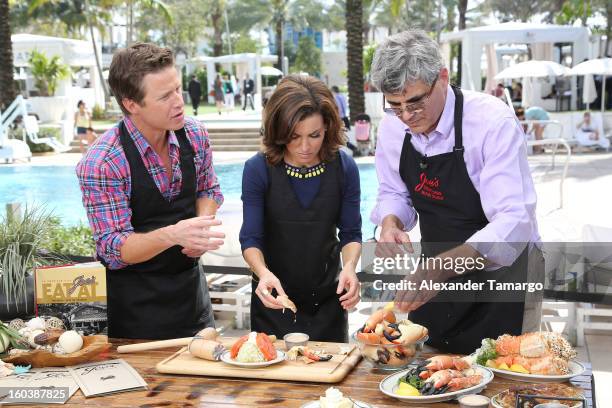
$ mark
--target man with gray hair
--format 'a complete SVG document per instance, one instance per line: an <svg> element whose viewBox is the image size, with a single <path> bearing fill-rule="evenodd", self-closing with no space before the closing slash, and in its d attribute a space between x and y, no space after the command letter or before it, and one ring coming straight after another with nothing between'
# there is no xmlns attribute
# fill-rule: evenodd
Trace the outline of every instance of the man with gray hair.
<svg viewBox="0 0 612 408"><path fill-rule="evenodd" d="M465 268L433 266L419 269L407 278L412 281L458 282L526 282L528 265L543 271L542 252L532 243L540 242L535 215L536 196L527 161L524 134L512 110L497 98L483 93L464 91L449 84L449 74L436 43L422 30L409 30L389 37L377 48L371 68L372 82L386 96L385 115L379 126L376 154L376 166L379 182L377 202L370 219L382 228L376 255L390 257L400 250L413 251L407 232L414 228L419 217L423 255L446 260L482 260L480 267L463 272ZM479 346L482 339L507 333L516 335L539 328L539 309L525 305L525 290L517 293L485 292L448 292L422 289L398 292L395 299L401 311L410 311L410 319L428 327L431 346L448 352L469 353Z"/></svg>

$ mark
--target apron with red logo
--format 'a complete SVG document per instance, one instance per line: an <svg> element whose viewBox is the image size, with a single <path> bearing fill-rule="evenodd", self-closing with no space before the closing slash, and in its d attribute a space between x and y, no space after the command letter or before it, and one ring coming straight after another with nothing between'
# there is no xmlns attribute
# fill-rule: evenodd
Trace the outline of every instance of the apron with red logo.
<svg viewBox="0 0 612 408"><path fill-rule="evenodd" d="M411 134L407 131L402 150L399 172L410 193L414 207L419 215L423 254L430 257L462 244L476 232L486 226L489 222L484 213L479 195L469 177L465 162L462 136L463 96L460 89L453 87L456 99L454 110L455 144L452 152L426 157L416 151L411 142ZM478 301L478 293L451 295L441 292L429 302L410 314L409 319L428 327L430 339L427 344L446 352L467 354L479 347L483 338L494 338L505 333L516 335L521 333L524 308L524 302L488 302ZM525 282L527 278L527 249L525 249L512 266L490 271L475 271L452 278L449 282L485 282L490 279L500 281Z"/></svg>

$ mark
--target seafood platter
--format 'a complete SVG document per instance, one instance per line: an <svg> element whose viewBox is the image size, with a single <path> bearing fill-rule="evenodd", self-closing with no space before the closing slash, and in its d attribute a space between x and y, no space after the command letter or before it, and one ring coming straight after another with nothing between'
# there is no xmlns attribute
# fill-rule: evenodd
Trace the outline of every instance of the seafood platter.
<svg viewBox="0 0 612 408"><path fill-rule="evenodd" d="M398 372L387 377L380 383L380 391L389 396L404 401L426 403L440 402L454 399L462 395L480 393L493 379L493 373L488 369L473 364L470 358L462 358L457 356L437 355L409 369Z"/></svg>
<svg viewBox="0 0 612 408"><path fill-rule="evenodd" d="M579 362L574 360L576 353L569 342L558 333L550 332L534 332L517 336L503 335L495 339L484 339L481 346L473 355L479 365L487 367L497 375L501 377L517 381L536 382L564 382L575 376L581 375L585 371L585 367Z"/></svg>

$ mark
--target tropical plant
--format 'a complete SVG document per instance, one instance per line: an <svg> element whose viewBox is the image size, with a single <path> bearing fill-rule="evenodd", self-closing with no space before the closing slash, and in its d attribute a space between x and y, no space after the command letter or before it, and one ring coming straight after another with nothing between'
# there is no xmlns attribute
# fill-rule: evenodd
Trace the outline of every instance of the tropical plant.
<svg viewBox="0 0 612 408"><path fill-rule="evenodd" d="M66 25L67 30L71 37L84 37L83 28L88 29L94 51L94 55L101 85L106 99L110 96L103 74L101 61L96 43L94 32L95 27L103 34L105 25L111 21L111 16L109 10L115 5L118 0L34 0L29 3L27 10L27 18L44 19L50 19L54 23L58 21Z"/></svg>
<svg viewBox="0 0 612 408"><path fill-rule="evenodd" d="M209 10L212 2L208 0L166 0L165 4L174 21L181 23L176 24L168 24L164 14L156 13L141 13L135 23L136 37L139 41L152 42L171 48L175 53L184 52L186 56L191 57L197 55L200 40L206 37L206 32L202 28L202 22L208 20L209 16Z"/></svg>
<svg viewBox="0 0 612 408"><path fill-rule="evenodd" d="M236 32L231 34L232 52L237 54L244 53L261 53L262 45L258 41L251 38L247 32ZM223 44L223 54L229 54L229 41L225 41Z"/></svg>
<svg viewBox="0 0 612 408"><path fill-rule="evenodd" d="M287 24L291 24L298 31L308 27L314 30L333 29L343 28L338 19L338 8L334 5L328 7L322 0L232 0L228 7L228 16L230 28L235 31L246 31L256 28L269 30L274 33L276 48L276 53L278 57L277 67L282 70L282 59L287 56L286 45L289 39L285 39L284 32ZM334 9L334 13L329 12Z"/></svg>
<svg viewBox="0 0 612 408"><path fill-rule="evenodd" d="M60 57L56 55L49 59L44 53L34 50L30 53L29 63L32 75L36 86L42 96L54 96L57 88L58 82L63 79L68 77L70 73L69 67L62 62Z"/></svg>
<svg viewBox="0 0 612 408"><path fill-rule="evenodd" d="M26 207L22 219L12 214L8 214L1 220L0 227L0 293L5 296L6 308L10 310L13 305L20 313L19 306L22 302L28 310L28 301L34 301L34 299L28 299L28 278L32 276L36 267L53 263L58 259L40 254L41 243L50 224L51 214L43 207L36 207L30 208Z"/></svg>
<svg viewBox="0 0 612 408"><path fill-rule="evenodd" d="M303 71L315 76L321 75L321 50L318 49L313 39L307 36L302 36L299 40L297 52L297 57L295 63L295 67L297 71Z"/></svg>
<svg viewBox="0 0 612 408"><path fill-rule="evenodd" d="M0 108L10 105L15 98L16 92L13 77L14 73L11 35L11 31L9 15L9 7L8 0L0 0L0 87Z"/></svg>
<svg viewBox="0 0 612 408"><path fill-rule="evenodd" d="M370 72L371 68L371 66L376 49L377 45L375 44L370 44L365 47L364 46L363 57L363 67L364 75L368 76Z"/></svg>
<svg viewBox="0 0 612 408"><path fill-rule="evenodd" d="M347 0L346 5L346 21L347 43L348 92L349 94L349 106L351 121L355 121L355 116L365 112L364 91L363 62L363 44L362 21L362 0Z"/></svg>
<svg viewBox="0 0 612 408"><path fill-rule="evenodd" d="M95 243L92 236L92 232L89 226L81 223L75 226L63 226L59 217L50 216L48 226L39 246L49 252L54 254L83 256L92 257L95 253Z"/></svg>

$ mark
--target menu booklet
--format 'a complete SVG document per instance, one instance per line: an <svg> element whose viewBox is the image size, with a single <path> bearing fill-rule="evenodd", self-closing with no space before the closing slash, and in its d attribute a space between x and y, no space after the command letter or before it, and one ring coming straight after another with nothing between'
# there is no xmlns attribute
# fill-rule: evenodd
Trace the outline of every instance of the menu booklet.
<svg viewBox="0 0 612 408"><path fill-rule="evenodd" d="M70 367L71 373L74 379L80 387L85 397L102 396L117 393L130 391L147 390L147 385L143 378L139 375L135 369L122 359L114 359L101 362L89 363Z"/></svg>
<svg viewBox="0 0 612 408"><path fill-rule="evenodd" d="M13 375L0 378L0 404L46 404L50 403L63 404L77 391L79 387L71 375L69 368L59 367L33 369L25 374Z"/></svg>

